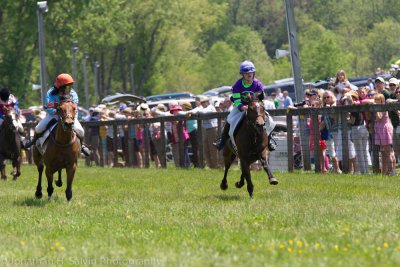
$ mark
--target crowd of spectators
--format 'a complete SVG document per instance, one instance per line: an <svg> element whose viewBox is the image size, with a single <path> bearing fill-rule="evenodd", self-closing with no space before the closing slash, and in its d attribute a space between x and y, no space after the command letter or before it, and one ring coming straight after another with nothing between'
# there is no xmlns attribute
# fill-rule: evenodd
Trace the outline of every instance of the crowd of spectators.
<svg viewBox="0 0 400 267"><path fill-rule="evenodd" d="M359 174L368 174L371 163L371 144L375 144L378 148L380 155L380 169L383 175L396 175L396 158L400 160L399 123L400 111L379 112L374 113L368 112L350 112L347 117L346 122L342 122L337 114L329 115L318 115L318 122L314 122L309 118L307 126L312 129L312 123L318 123L320 131L320 140L319 144L321 155L313 155L320 157L321 167L322 172L327 172L331 168L334 173L341 173L340 163L343 159L342 142L344 138L348 138L349 164L349 169L350 173ZM318 89L314 88L305 90L304 98L300 105L291 105L289 108L327 107L346 105L359 105L382 104L396 103L400 101L400 93L399 80L393 77L386 82L382 77L378 77L367 85L359 88L351 84L347 79L344 70L337 71L336 79L330 83L327 89ZM285 94L280 95L279 89L268 98L277 108L283 108ZM348 137L342 137L342 128L345 123L349 126ZM314 144L312 136L310 134L310 151L314 151Z"/></svg>
<svg viewBox="0 0 400 267"><path fill-rule="evenodd" d="M145 143L148 139L150 148L149 159L156 168L162 167L161 163L167 160L163 147L162 136L164 135L167 145L171 145L172 159L176 167L200 167L204 165L199 162L198 128L197 119L190 119L194 113L225 112L232 109L232 103L228 97L222 101L212 101L208 96L198 96L193 104L187 101L183 102L173 100L167 105L159 104L151 108L145 102L135 107L126 106L125 104L110 106L102 104L89 108L89 115L82 120L89 122L121 120L148 118L153 118L169 116L180 116L184 115L186 119L182 121L169 121L165 122L164 132L161 131L161 122L154 122L145 124L137 123L131 128L131 132L128 132L128 125L118 126L118 133L114 136L114 128L112 125L100 126L91 126L87 128L86 137L88 140L88 144L93 153L86 160L87 165L101 165L100 160L100 153L103 153L104 166L113 167L116 161L123 165L127 165L129 139L133 140L134 162L134 166L140 168L145 167ZM204 132L203 137L203 152L205 164L208 168L215 169L222 166L219 160L218 151L213 147L211 142L204 142L204 140L213 140L217 139L218 125L217 119L208 119L203 121L202 126ZM183 159L179 146L181 136L183 139L184 146L183 153ZM118 155L122 160L115 160L114 145L117 144ZM180 122L183 127L178 127ZM114 141L116 135L118 140ZM182 133L178 132L181 128Z"/></svg>
<svg viewBox="0 0 400 267"><path fill-rule="evenodd" d="M114 158L117 154L122 160L122 165L127 165L129 156L134 157L134 166L141 168L145 167L146 162L151 161L156 168L163 167L162 163L167 161L164 144L161 137L165 136L166 144L170 146L174 164L178 167L199 167L206 166L212 169L223 167L221 153L211 145L218 135L218 120L215 118L202 121L202 129L198 128L197 119L191 119L193 114L202 113L227 112L231 111L233 106L229 96L222 100L214 101L206 96L198 96L194 102L171 100L167 105L159 104L151 108L145 103L133 107L122 104L111 106L101 104L90 108L88 116L82 119L89 122L123 120L183 115L187 118L182 121L166 121L163 133L160 121L146 124L136 124L130 128L126 125L116 127L110 126L91 126L87 128L86 135L87 142L92 152L91 156L86 158L86 165L101 165L113 167L119 160ZM371 144L377 145L380 156L380 171L386 175L396 175L396 163L400 158L400 142L399 111L369 113L367 112L350 112L344 123L337 114L318 116L318 121L308 120L307 125L309 131L314 123L318 124L320 131L320 140L318 144L322 153L313 157L319 157L322 172L342 173L341 162L343 158L342 144L343 138L348 138L349 166L350 172L356 174L368 174L371 163ZM350 83L347 79L345 71L339 70L327 89L309 88L304 91L304 98L296 103L290 98L288 91L282 91L279 87L263 100L266 110L277 109L317 107L331 107L343 105L364 105L390 103L396 103L400 101L400 93L399 80L392 78L386 82L381 76L369 81L368 85L359 88ZM345 122L349 126L348 137L342 137L342 127ZM199 142L202 142L203 153L205 163L199 161ZM37 121L41 121L43 115L39 109L33 111ZM310 152L315 149L314 139L310 133ZM129 155L128 145L133 146L134 155ZM182 155L180 143L182 137L184 146ZM149 153L145 153L146 144L150 148ZM203 140L198 140L201 129ZM117 135L113 133L117 128ZM119 139L114 141L115 135Z"/></svg>

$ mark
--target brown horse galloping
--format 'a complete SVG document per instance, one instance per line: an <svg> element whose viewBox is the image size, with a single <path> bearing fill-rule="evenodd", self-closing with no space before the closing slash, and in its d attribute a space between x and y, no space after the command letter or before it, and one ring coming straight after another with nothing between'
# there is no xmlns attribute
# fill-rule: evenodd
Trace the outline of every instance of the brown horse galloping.
<svg viewBox="0 0 400 267"><path fill-rule="evenodd" d="M59 116L58 123L54 131L50 135L45 153L42 156L36 146L34 146L33 155L34 161L37 167L39 175L35 196L38 198L42 198L42 188L41 184L44 165L46 166L45 174L46 174L48 185L47 190L49 199L50 199L54 190L53 185L53 174L58 171L59 178L56 183L58 187L62 185L61 176L61 170L65 168L66 170L67 178L66 197L69 202L72 197L72 184L77 166L77 161L80 149L76 134L73 130L73 126L76 114L77 105L70 101L62 101L57 109L57 115Z"/></svg>
<svg viewBox="0 0 400 267"><path fill-rule="evenodd" d="M250 172L250 165L259 159L267 174L271 185L275 185L279 183L273 176L268 163L267 158L269 152L268 147L269 142L267 133L265 132L264 127L266 120L266 116L263 102L258 100L258 95L249 95L248 109L246 112L242 122L238 126L235 137L235 141L237 148L237 155L235 153L231 142L227 142L227 145L223 148L224 164L225 168L223 180L221 181L220 188L225 191L228 187L227 180L227 173L233 161L237 156L240 159L241 172L241 180L235 183L236 188L241 188L244 184L244 179L246 179L248 192L251 198L253 195L253 185Z"/></svg>
<svg viewBox="0 0 400 267"><path fill-rule="evenodd" d="M21 154L21 149L20 138L17 127L12 123L16 116L13 109L2 108L6 111L4 115L4 120L1 126L0 131L0 165L1 179L6 180L7 178L5 171L5 166L4 162L6 158L12 161L13 170L10 174L13 176L13 180L17 180L17 176L18 178L21 174L20 169L22 159Z"/></svg>

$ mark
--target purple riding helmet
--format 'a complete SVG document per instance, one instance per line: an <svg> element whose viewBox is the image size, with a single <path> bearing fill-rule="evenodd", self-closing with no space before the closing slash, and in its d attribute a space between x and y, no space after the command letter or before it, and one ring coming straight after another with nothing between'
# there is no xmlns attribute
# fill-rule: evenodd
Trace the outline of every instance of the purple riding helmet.
<svg viewBox="0 0 400 267"><path fill-rule="evenodd" d="M256 69L254 65L251 61L245 60L247 61L242 62L240 65L240 73L251 73L256 72Z"/></svg>

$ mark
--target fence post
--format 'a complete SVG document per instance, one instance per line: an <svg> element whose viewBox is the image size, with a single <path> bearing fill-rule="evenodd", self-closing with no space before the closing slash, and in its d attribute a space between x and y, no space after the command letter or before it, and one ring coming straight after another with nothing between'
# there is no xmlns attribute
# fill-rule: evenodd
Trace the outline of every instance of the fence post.
<svg viewBox="0 0 400 267"><path fill-rule="evenodd" d="M312 126L313 127L309 130L313 131L311 133L313 137L314 147L314 157L315 173L321 173L321 160L320 155L322 155L321 149L319 144L320 142L320 135L319 126L318 113L317 113L313 110L311 114Z"/></svg>
<svg viewBox="0 0 400 267"><path fill-rule="evenodd" d="M341 113L339 114L340 120L339 122L342 126L342 134L341 138L342 142L342 148L341 146L342 152L342 169L344 173L349 173L349 141L348 137L349 137L348 131L347 114L349 114L345 111L338 111Z"/></svg>
<svg viewBox="0 0 400 267"><path fill-rule="evenodd" d="M83 126L84 130L84 137L85 143L88 143L89 138L91 138L91 129L88 127L87 126ZM85 165L90 167L91 163L92 156L88 156L90 157L85 157Z"/></svg>
<svg viewBox="0 0 400 267"><path fill-rule="evenodd" d="M134 141L133 137L131 135L133 126L134 127L130 121L128 122L127 137L127 144L128 148L127 149L128 151L127 156L128 156L126 160L127 164L129 167L133 167L133 157L135 152L133 151Z"/></svg>
<svg viewBox="0 0 400 267"><path fill-rule="evenodd" d="M199 164L199 168L203 168L205 167L204 162L204 154L203 137L204 130L203 127L203 123L201 119L199 117L198 122L198 137L197 135L198 143L198 148Z"/></svg>
<svg viewBox="0 0 400 267"><path fill-rule="evenodd" d="M306 119L305 115L299 115L299 123L300 135L301 155L302 153L303 167L305 171L307 171L311 170L310 152L309 145L309 135L311 134L310 132L308 136L305 132L306 128L307 130L306 123ZM303 134L301 131L304 129L304 130ZM311 129L308 130L311 132Z"/></svg>
<svg viewBox="0 0 400 267"><path fill-rule="evenodd" d="M113 163L113 167L117 167L118 163L118 129L117 125L114 120L112 125L113 129L113 156L114 154Z"/></svg>
<svg viewBox="0 0 400 267"><path fill-rule="evenodd" d="M143 127L144 143L144 153L143 164L145 168L149 168L150 166L150 159L151 155L150 150L150 139L149 130L149 126L147 123L143 123Z"/></svg>
<svg viewBox="0 0 400 267"><path fill-rule="evenodd" d="M183 122L181 119L178 123L178 127L179 145L179 161L178 163L181 168L185 167L184 161L185 161L184 155L185 157L184 148L184 143L183 126Z"/></svg>
<svg viewBox="0 0 400 267"><path fill-rule="evenodd" d="M293 146L294 148L293 141L293 118L291 114L289 113L288 112L286 120L287 122L287 143L288 165L288 170L289 172L293 172L294 168L294 155Z"/></svg>
<svg viewBox="0 0 400 267"><path fill-rule="evenodd" d="M371 137L373 138L370 138L371 142L372 152L372 165L373 173L378 174L382 173L381 172L380 168L379 151L379 146L375 145L375 131L373 125L375 124L375 120L376 114L374 111L371 116L371 120L372 130Z"/></svg>

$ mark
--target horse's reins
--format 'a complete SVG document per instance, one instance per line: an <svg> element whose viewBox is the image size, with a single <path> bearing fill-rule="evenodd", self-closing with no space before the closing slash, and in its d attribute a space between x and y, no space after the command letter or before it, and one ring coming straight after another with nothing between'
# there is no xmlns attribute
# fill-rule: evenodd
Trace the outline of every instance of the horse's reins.
<svg viewBox="0 0 400 267"><path fill-rule="evenodd" d="M251 126L254 131L253 132L255 133L254 138L254 144L258 143L257 142L258 132L259 131L256 123L252 121L248 118L248 110L246 110L246 120L247 124ZM265 124L265 120L263 116L264 115L259 114L258 110L255 122L256 120L257 122L257 118L261 117L264 121L264 125ZM255 150L254 152L253 150L254 154L256 154Z"/></svg>
<svg viewBox="0 0 400 267"><path fill-rule="evenodd" d="M254 130L258 131L257 126L257 124L256 123L251 121L248 117L248 111L246 111L246 117L247 123L251 125L252 126ZM265 124L265 120L262 115L258 114L256 118L257 121L257 118L261 117L264 121L264 125ZM258 111L257 113L259 113Z"/></svg>
<svg viewBox="0 0 400 267"><path fill-rule="evenodd" d="M76 140L76 133L72 130L73 134L73 137L69 144L61 144L57 142L53 134L50 134L51 137L53 142L58 146L62 147L66 147L70 146L74 144ZM71 113L69 109L71 108L68 105L67 110L67 114L64 116L59 115L61 122L62 127L64 131L65 131L69 130L65 128L65 120L69 118L72 118L70 119L74 120L74 117L69 113Z"/></svg>

